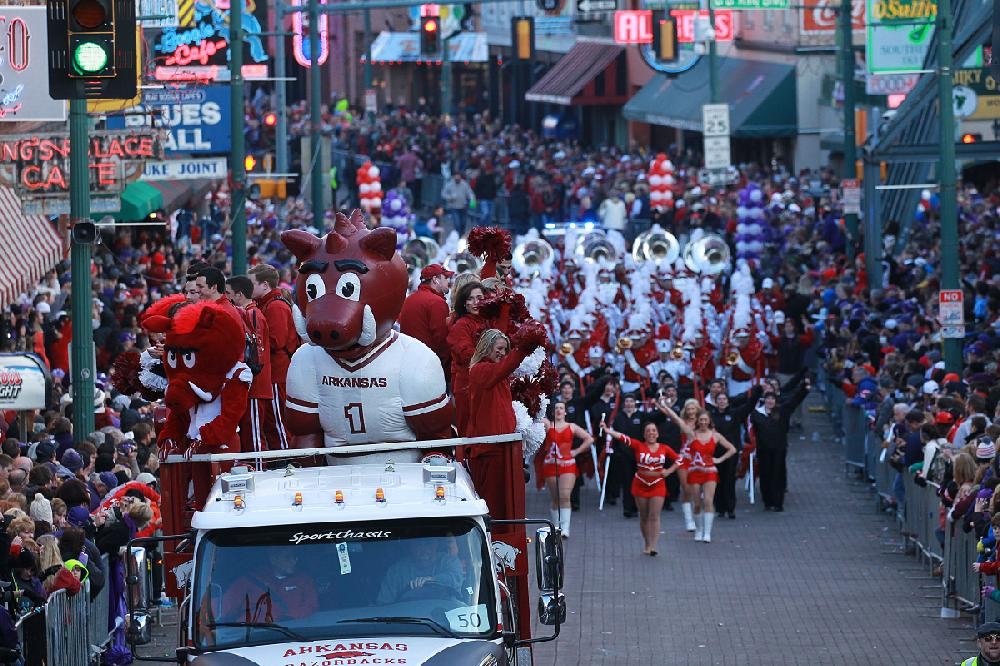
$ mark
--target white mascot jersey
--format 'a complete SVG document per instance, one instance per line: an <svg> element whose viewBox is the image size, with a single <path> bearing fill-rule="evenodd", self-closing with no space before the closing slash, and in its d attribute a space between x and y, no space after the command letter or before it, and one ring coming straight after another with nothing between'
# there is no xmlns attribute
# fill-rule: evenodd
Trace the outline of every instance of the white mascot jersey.
<svg viewBox="0 0 1000 666"><path fill-rule="evenodd" d="M438 357L423 343L394 329L386 339L361 358L350 362L334 359L321 347L310 344L301 346L292 357L287 376L287 407L305 413L318 413L327 447L380 442L414 441L416 437L405 419L441 409L448 404L444 374Z"/></svg>

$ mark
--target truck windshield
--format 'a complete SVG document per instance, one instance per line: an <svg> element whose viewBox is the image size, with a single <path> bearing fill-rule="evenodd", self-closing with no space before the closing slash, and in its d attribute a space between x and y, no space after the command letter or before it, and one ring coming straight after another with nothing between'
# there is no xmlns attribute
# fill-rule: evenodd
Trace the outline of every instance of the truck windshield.
<svg viewBox="0 0 1000 666"><path fill-rule="evenodd" d="M193 598L195 642L199 648L213 650L253 644L359 636L402 635L490 638L497 633L496 604L489 552L483 530L472 520L452 518L276 526L212 531L203 536L197 549Z"/></svg>

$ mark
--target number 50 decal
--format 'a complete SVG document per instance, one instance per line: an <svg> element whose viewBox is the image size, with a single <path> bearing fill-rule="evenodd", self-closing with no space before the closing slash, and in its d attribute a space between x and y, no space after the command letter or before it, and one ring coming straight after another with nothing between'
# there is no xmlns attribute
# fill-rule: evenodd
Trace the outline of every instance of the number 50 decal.
<svg viewBox="0 0 1000 666"><path fill-rule="evenodd" d="M344 417L348 420L351 434L362 434L366 433L366 427L365 423L362 403L356 402L345 405L344 410Z"/></svg>

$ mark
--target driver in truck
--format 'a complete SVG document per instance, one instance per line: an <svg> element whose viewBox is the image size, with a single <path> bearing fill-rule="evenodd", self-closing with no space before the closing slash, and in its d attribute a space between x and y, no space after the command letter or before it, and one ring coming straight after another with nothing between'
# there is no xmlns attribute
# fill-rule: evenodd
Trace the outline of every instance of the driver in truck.
<svg viewBox="0 0 1000 666"><path fill-rule="evenodd" d="M441 552L438 539L416 538L410 546L411 557L399 560L390 567L383 580L377 598L378 604L388 604L411 599L420 599L441 596L444 588L452 597L459 597L462 584L462 565L458 557L449 552Z"/></svg>
<svg viewBox="0 0 1000 666"><path fill-rule="evenodd" d="M308 617L317 611L318 605L315 581L298 567L300 557L293 547L269 547L265 557L251 557L248 563L250 572L240 576L224 594L222 606L224 616L218 620L257 623L280 622Z"/></svg>

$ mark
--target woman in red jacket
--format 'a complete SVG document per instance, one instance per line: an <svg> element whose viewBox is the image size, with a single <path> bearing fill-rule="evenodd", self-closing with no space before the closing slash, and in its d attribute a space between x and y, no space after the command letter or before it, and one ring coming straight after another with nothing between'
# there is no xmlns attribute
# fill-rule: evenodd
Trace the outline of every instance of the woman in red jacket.
<svg viewBox="0 0 1000 666"><path fill-rule="evenodd" d="M485 319L480 316L479 309L484 293L481 282L471 281L461 286L456 294L454 317L450 324L447 340L451 356L451 384L456 410L456 424L460 436L466 436L467 425L469 416L469 370L471 361L483 330L489 328Z"/></svg>
<svg viewBox="0 0 1000 666"><path fill-rule="evenodd" d="M473 437L513 433L516 428L516 418L513 410L510 377L524 359L537 345L530 341L512 349L510 339L498 329L488 329L480 337L470 364L469 377L469 398L470 409L467 437ZM478 492L487 502L491 515L497 518L514 518L506 515L511 499L505 482L503 449L496 445L483 444L469 447L468 460L473 482ZM517 446L517 458L521 459L520 446Z"/></svg>

